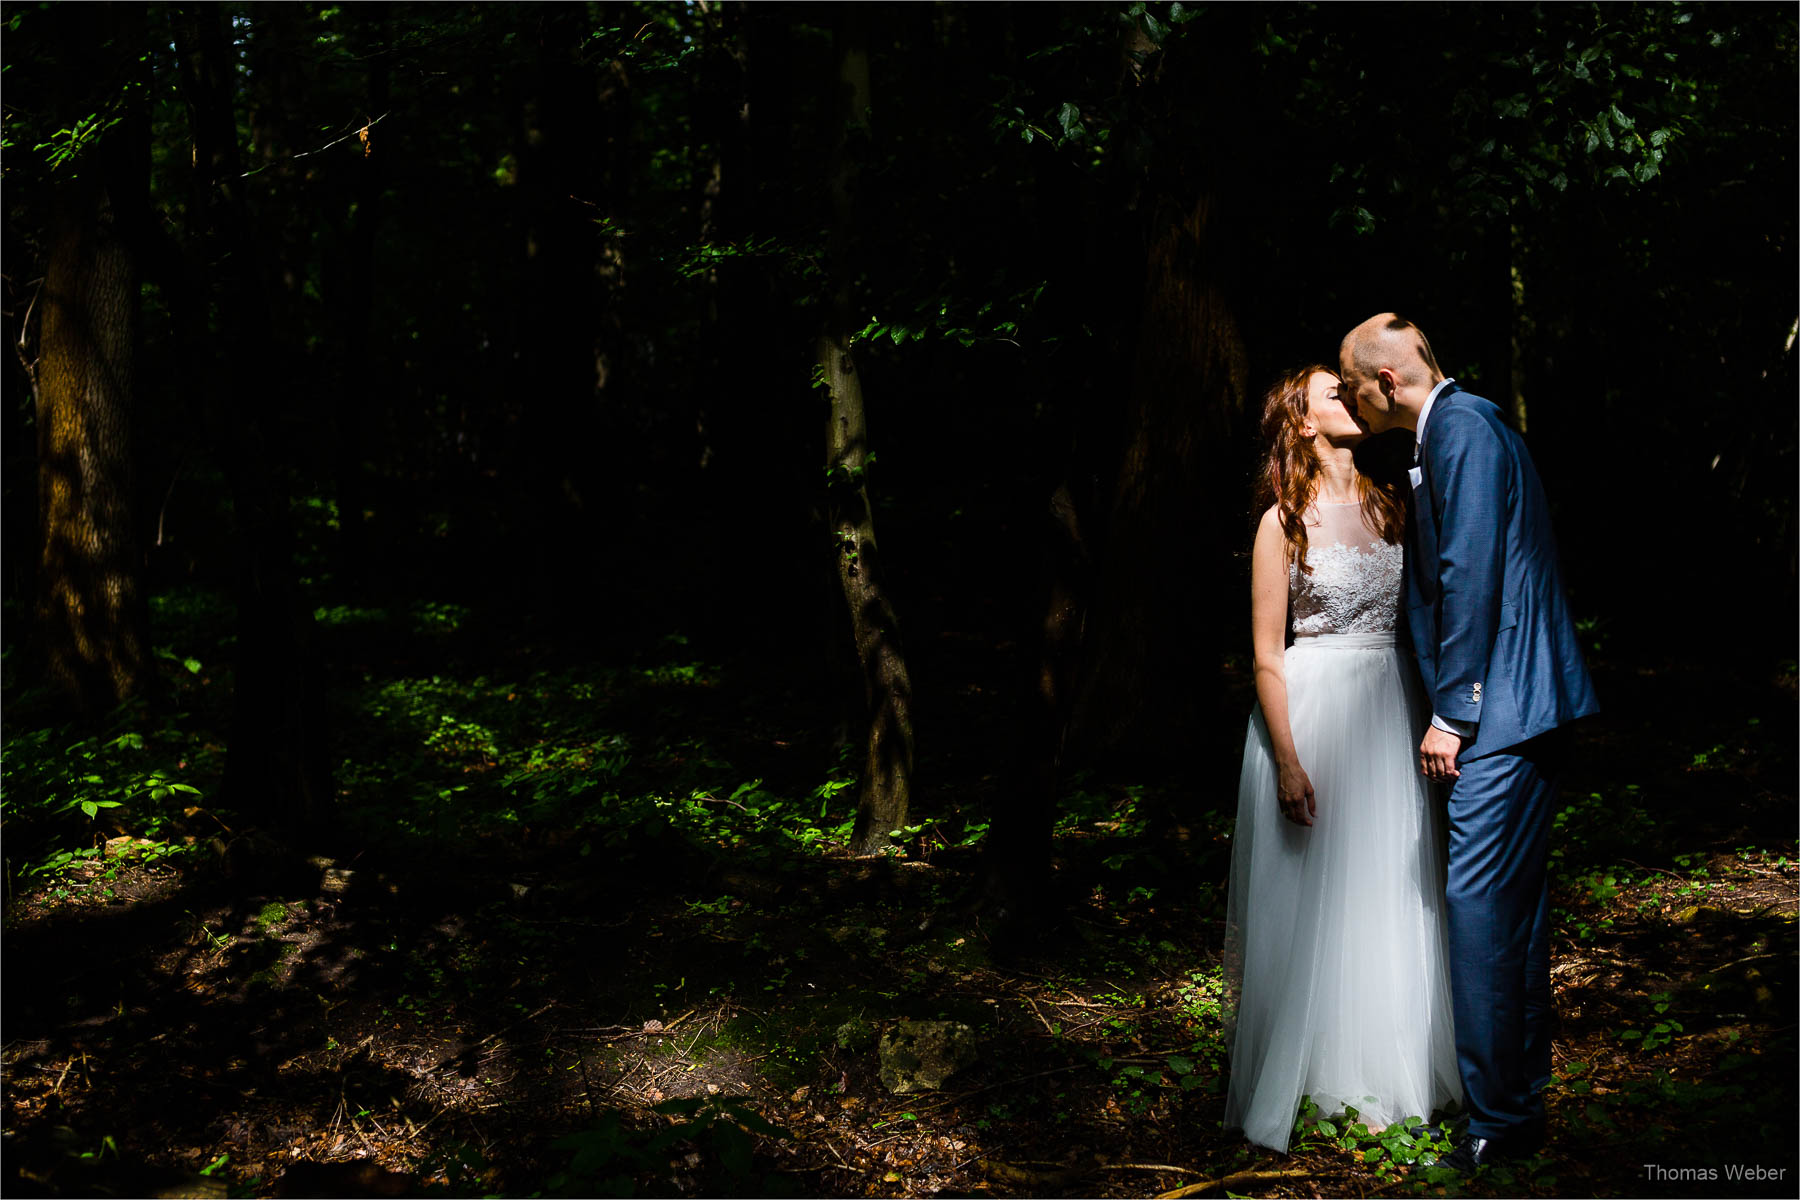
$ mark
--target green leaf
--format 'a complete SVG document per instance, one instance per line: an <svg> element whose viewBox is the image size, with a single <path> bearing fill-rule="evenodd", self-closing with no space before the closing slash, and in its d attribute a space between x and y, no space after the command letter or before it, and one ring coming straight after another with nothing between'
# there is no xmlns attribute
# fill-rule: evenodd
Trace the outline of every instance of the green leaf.
<svg viewBox="0 0 1800 1200"><path fill-rule="evenodd" d="M1080 111L1076 105L1066 101L1061 106L1058 113L1058 122L1065 140L1079 137L1083 131L1080 119Z"/></svg>

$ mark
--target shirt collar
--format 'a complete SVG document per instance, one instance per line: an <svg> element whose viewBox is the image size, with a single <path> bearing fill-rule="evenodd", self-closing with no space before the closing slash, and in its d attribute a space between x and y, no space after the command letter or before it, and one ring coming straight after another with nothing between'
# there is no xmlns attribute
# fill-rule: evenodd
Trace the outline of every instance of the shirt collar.
<svg viewBox="0 0 1800 1200"><path fill-rule="evenodd" d="M1436 400L1446 387L1455 382L1453 378L1447 377L1439 382L1433 389L1421 409L1415 432L1415 445L1422 444L1424 430Z"/></svg>

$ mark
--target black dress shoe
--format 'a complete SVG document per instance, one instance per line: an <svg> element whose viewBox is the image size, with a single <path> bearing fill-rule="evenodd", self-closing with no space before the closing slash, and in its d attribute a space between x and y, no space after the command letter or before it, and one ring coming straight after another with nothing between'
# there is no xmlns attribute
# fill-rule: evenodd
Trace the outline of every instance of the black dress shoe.
<svg viewBox="0 0 1800 1200"><path fill-rule="evenodd" d="M1532 1122L1520 1128L1518 1132L1504 1139L1486 1138L1471 1134L1465 1134L1451 1153L1444 1157L1438 1165L1448 1167L1466 1175L1472 1174L1480 1167L1504 1161L1529 1157L1543 1147L1546 1129L1542 1122Z"/></svg>
<svg viewBox="0 0 1800 1200"><path fill-rule="evenodd" d="M1465 1135L1451 1152L1438 1162L1438 1166L1450 1168L1464 1175L1473 1175L1480 1166L1491 1164L1498 1157L1495 1152L1497 1142L1473 1135Z"/></svg>

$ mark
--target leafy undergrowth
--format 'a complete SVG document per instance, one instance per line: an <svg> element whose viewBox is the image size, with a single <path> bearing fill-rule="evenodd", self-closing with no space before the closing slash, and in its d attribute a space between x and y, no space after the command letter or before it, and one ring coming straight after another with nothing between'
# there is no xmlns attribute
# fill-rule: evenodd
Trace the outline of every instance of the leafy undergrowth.
<svg viewBox="0 0 1800 1200"><path fill-rule="evenodd" d="M248 829L252 815L215 810L230 680L197 641L218 616L194 596L161 608L167 697L94 732L31 723L32 697L12 694L6 736L8 896L3 1065L7 1194L912 1195L1655 1195L1790 1194L1794 1180L1795 848L1793 842L1792 672L1748 688L1674 669L1603 677L1610 715L1581 732L1555 846L1559 1019L1551 1144L1540 1158L1462 1182L1432 1164L1443 1132L1427 1124L1369 1132L1351 1116L1309 1114L1290 1157L1251 1148L1219 1128L1225 1079L1218 944L1236 763L1201 763L1179 780L1081 779L1065 798L1056 841L1059 922L1001 956L969 899L1008 705L999 654L945 653L942 694L922 697L920 741L942 766L890 859L850 859L842 849L855 791L845 757L804 702L758 691L672 636L633 661L587 665L484 639L456 605L319 612L327 659L346 666L335 694L342 815L338 839L306 863L272 855ZM981 1058L938 1092L891 1095L878 1080L877 1044L902 1018L960 1020L977 1033ZM1665 715L1679 697L1687 727L1673 737Z"/></svg>

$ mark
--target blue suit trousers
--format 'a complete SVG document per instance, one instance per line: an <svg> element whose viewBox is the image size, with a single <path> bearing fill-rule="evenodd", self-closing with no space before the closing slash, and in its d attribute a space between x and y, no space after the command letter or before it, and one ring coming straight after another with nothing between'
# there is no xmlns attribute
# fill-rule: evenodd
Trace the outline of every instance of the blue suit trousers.
<svg viewBox="0 0 1800 1200"><path fill-rule="evenodd" d="M1461 761L1449 801L1449 841L1446 904L1456 1041L1471 1135L1503 1140L1544 1119L1541 1091L1549 1080L1553 1012L1549 976L1550 923L1547 884L1547 851L1564 737L1555 730L1497 753Z"/></svg>

